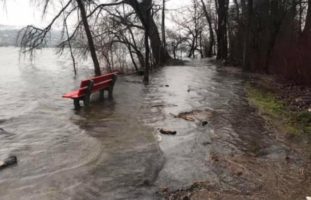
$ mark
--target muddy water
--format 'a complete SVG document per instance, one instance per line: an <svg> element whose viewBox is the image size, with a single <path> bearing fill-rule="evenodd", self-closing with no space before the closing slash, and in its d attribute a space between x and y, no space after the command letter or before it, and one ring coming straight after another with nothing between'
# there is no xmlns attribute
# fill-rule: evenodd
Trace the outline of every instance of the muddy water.
<svg viewBox="0 0 311 200"><path fill-rule="evenodd" d="M145 122L156 128L163 127L177 131L177 136L168 136L158 135L160 142L159 144L166 160L155 184L164 191L172 191L171 195L166 195L171 199L182 199L186 196L192 199L291 199L304 199L311 194L311 161L309 144L305 145L297 144L285 138L283 133L277 133L262 119L254 108L250 107L245 95L244 84L247 77L234 68L220 68L207 61L196 61L189 66L181 67L167 67L155 75L147 97L152 112L157 114L145 118ZM181 119L175 116L186 112L185 118ZM207 126L201 126L204 120L209 122ZM160 82L169 85L169 87L161 86Z"/></svg>
<svg viewBox="0 0 311 200"><path fill-rule="evenodd" d="M0 50L1 59L0 88L0 110L0 127L11 133L0 135L0 157L4 158L10 154L17 155L19 165L0 171L0 200L29 199L79 199L83 200L102 199L154 199L155 193L150 186L155 179L163 163L163 157L151 130L141 124L138 120L138 114L144 93L141 84L129 84L120 78L115 90L115 101L106 101L99 103L94 103L89 109L85 109L80 112L74 112L72 101L60 98L62 95L78 86L80 79L91 76L92 70L86 68L88 63L79 66L79 77L73 78L70 61L63 58L58 58L53 54L53 50L45 50L37 55L35 63L24 61L18 62L18 49L7 48Z"/></svg>
<svg viewBox="0 0 311 200"><path fill-rule="evenodd" d="M75 113L71 100L61 99L62 95L78 86L80 80L91 75L93 70L87 68L88 62L79 65L79 77L73 78L70 60L65 58L57 58L51 50L45 50L38 55L35 63L24 61L18 62L18 49L8 48L1 48L0 66L0 127L10 133L0 134L0 159L12 154L18 156L18 165L4 170L0 171L0 199L10 200L21 199L79 199L83 200L102 199L160 199L164 197L158 192L164 188L171 190L188 187L194 182L208 180L208 192L197 193L193 195L194 199L233 197L237 199L301 199L311 194L310 167L309 160L300 152L278 138L265 127L263 121L248 104L244 97L243 79L239 74L220 69L208 62L195 62L183 67L167 67L154 73L151 84L146 87L140 84L141 77L129 76L119 78L115 87L114 100L99 102L94 100L91 107ZM179 113L197 110L198 116L192 121L176 118ZM156 129L164 128L178 131L176 136L160 135ZM202 119L209 121L207 126L201 126Z"/></svg>

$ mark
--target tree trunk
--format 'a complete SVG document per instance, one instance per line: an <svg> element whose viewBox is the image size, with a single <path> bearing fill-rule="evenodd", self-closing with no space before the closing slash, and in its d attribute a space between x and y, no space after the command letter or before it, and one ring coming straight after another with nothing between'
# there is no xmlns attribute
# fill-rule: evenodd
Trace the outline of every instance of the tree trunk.
<svg viewBox="0 0 311 200"><path fill-rule="evenodd" d="M302 0L299 0L299 32L302 33L302 29L303 19L303 15L304 9L302 3L303 5Z"/></svg>
<svg viewBox="0 0 311 200"><path fill-rule="evenodd" d="M217 47L217 58L218 60L222 60L227 58L228 51L227 42L227 24L228 16L229 0L215 0L218 1L218 7L217 11L218 17L217 39L218 46Z"/></svg>
<svg viewBox="0 0 311 200"><path fill-rule="evenodd" d="M208 51L207 56L209 57L213 56L213 50L215 43L215 38L212 25L212 21L210 16L207 11L206 6L204 2L204 0L201 0L202 5L205 17L206 17L208 24L209 28L209 32L210 42Z"/></svg>
<svg viewBox="0 0 311 200"><path fill-rule="evenodd" d="M138 72L139 71L136 63L134 58L132 50L130 45L127 45L129 53L130 53L130 57L134 66L136 72Z"/></svg>
<svg viewBox="0 0 311 200"><path fill-rule="evenodd" d="M200 31L199 36L199 46L200 48L199 49L201 57L202 58L204 58L203 48L202 35L202 31Z"/></svg>
<svg viewBox="0 0 311 200"><path fill-rule="evenodd" d="M166 32L165 27L165 7L166 3L165 1L167 0L163 0L162 16L162 38L163 48L166 49L167 49L166 40L166 35L165 30Z"/></svg>
<svg viewBox="0 0 311 200"><path fill-rule="evenodd" d="M149 45L149 24L150 20L149 19L151 7L150 8L146 10L146 19L145 40L145 63L144 78L143 80L144 84L149 84L149 72L150 68L149 57L150 52Z"/></svg>
<svg viewBox="0 0 311 200"><path fill-rule="evenodd" d="M92 36L88 22L87 17L87 16L84 4L83 5L83 0L76 0L79 8L82 20L84 27L85 32L87 37L89 49L90 51L94 66L94 71L96 76L102 75L101 74L100 67L96 53L94 42Z"/></svg>
<svg viewBox="0 0 311 200"><path fill-rule="evenodd" d="M190 50L189 48L188 58L192 58L190 57L194 56L195 50L195 37L196 37L194 34L191 42Z"/></svg>
<svg viewBox="0 0 311 200"><path fill-rule="evenodd" d="M67 40L68 40L68 44L70 52L71 57L72 59L74 72L75 76L77 75L76 64L76 63L74 55L71 44L71 40L70 42L69 37L70 37L67 24L66 19L64 19L64 26L66 34Z"/></svg>
<svg viewBox="0 0 311 200"><path fill-rule="evenodd" d="M141 4L140 2L139 4L137 0L129 0L125 2L128 3L135 11L138 17L142 23L144 28L144 29L148 28L150 42L151 44L151 48L157 65L162 65L167 61L171 59L170 55L168 53L167 49L164 48L162 44L157 26L152 16L151 17L151 12L147 12L147 11L152 5L152 0L144 0ZM151 23L147 23L148 20ZM146 19L148 18L149 20Z"/></svg>
<svg viewBox="0 0 311 200"><path fill-rule="evenodd" d="M280 6L282 2L280 2L276 0L273 1L271 1L270 6L271 11L270 12L271 23L268 26L270 37L270 38L268 41L266 50L265 63L262 67L262 70L267 73L269 73L269 64L273 50L273 49L275 46L279 35L281 31L281 27L286 16L285 12L280 10ZM289 14L291 13L286 13Z"/></svg>
<svg viewBox="0 0 311 200"><path fill-rule="evenodd" d="M305 34L310 32L311 30L311 0L308 0L308 6L306 20L305 26L303 32Z"/></svg>
<svg viewBox="0 0 311 200"><path fill-rule="evenodd" d="M175 60L176 58L176 46L173 46L173 54Z"/></svg>
<svg viewBox="0 0 311 200"><path fill-rule="evenodd" d="M234 1L236 12L237 21L240 20L240 9L239 5L238 0L234 0Z"/></svg>
<svg viewBox="0 0 311 200"><path fill-rule="evenodd" d="M243 18L243 30L244 34L243 45L243 62L242 64L243 70L248 71L250 70L250 49L251 51L250 45L251 29L253 10L253 0L248 0L248 3L246 7L245 0L242 0Z"/></svg>

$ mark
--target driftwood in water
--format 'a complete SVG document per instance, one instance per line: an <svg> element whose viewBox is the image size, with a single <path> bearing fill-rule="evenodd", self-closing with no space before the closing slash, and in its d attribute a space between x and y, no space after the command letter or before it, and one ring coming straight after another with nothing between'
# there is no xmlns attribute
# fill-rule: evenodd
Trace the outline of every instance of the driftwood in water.
<svg viewBox="0 0 311 200"><path fill-rule="evenodd" d="M159 130L161 134L170 135L176 135L177 133L178 132L166 129L161 129Z"/></svg>
<svg viewBox="0 0 311 200"><path fill-rule="evenodd" d="M15 156L9 156L9 157L2 161L0 161L0 170L6 168L10 166L16 165L17 163L17 157Z"/></svg>

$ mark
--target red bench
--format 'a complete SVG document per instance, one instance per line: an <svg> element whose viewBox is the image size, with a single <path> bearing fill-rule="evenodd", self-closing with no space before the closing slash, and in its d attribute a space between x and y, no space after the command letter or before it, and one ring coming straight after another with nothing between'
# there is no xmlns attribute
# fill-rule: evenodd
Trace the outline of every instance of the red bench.
<svg viewBox="0 0 311 200"><path fill-rule="evenodd" d="M75 109L79 109L80 107L80 100L83 100L84 104L84 106L88 106L90 102L90 97L92 93L99 91L100 93L100 99L103 99L104 95L104 91L106 90L108 91L108 95L111 100L112 97L113 89L115 82L117 78L117 73L110 73L99 76L93 77L89 79L81 81L79 89L68 93L62 96L65 98L73 99Z"/></svg>

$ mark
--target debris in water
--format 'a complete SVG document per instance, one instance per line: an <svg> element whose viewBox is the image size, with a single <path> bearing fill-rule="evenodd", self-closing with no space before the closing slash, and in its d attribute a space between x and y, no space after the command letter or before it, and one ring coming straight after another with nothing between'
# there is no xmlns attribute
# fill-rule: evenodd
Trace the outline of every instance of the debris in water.
<svg viewBox="0 0 311 200"><path fill-rule="evenodd" d="M169 87L169 85L165 85L165 87Z"/></svg>
<svg viewBox="0 0 311 200"><path fill-rule="evenodd" d="M9 157L4 160L5 161L0 161L0 169L3 169L10 166L18 164L17 163L17 157L15 156L9 156Z"/></svg>
<svg viewBox="0 0 311 200"><path fill-rule="evenodd" d="M200 124L204 126L207 125L208 121L213 115L213 111L211 111L207 109L203 110L194 110L192 111L179 113L178 115L172 115L176 118L180 118L183 119L187 121L198 121L202 123Z"/></svg>
<svg viewBox="0 0 311 200"><path fill-rule="evenodd" d="M289 158L291 157L287 156L284 158L288 161L291 159Z"/></svg>
<svg viewBox="0 0 311 200"><path fill-rule="evenodd" d="M176 135L177 132L175 131L165 129L161 129L159 130L161 134L170 135Z"/></svg>
<svg viewBox="0 0 311 200"><path fill-rule="evenodd" d="M184 112L182 113L181 113L177 115L173 116L176 118L180 118L183 119L187 121L195 121L194 117L190 115L192 115L192 112Z"/></svg>
<svg viewBox="0 0 311 200"><path fill-rule="evenodd" d="M170 192L169 191L169 190L166 186L165 188L161 188L161 192L164 193Z"/></svg>
<svg viewBox="0 0 311 200"><path fill-rule="evenodd" d="M159 105L153 105L150 107L154 108L159 107L164 107L166 105L162 104L157 104Z"/></svg>
<svg viewBox="0 0 311 200"><path fill-rule="evenodd" d="M150 181L146 179L146 181L145 179L142 183L142 186L150 186L151 185Z"/></svg>
<svg viewBox="0 0 311 200"><path fill-rule="evenodd" d="M218 156L214 155L211 157L211 160L218 162L219 160Z"/></svg>
<svg viewBox="0 0 311 200"><path fill-rule="evenodd" d="M193 117L189 116L185 116L181 117L181 118L187 121L195 121L195 119Z"/></svg>
<svg viewBox="0 0 311 200"><path fill-rule="evenodd" d="M243 174L242 170L241 172L240 170L238 173L237 171L237 176L242 176Z"/></svg>
<svg viewBox="0 0 311 200"><path fill-rule="evenodd" d="M189 196L185 196L185 198L184 196L182 200L190 200L190 197ZM190 194L191 193L187 194L190 195Z"/></svg>
<svg viewBox="0 0 311 200"><path fill-rule="evenodd" d="M205 126L209 123L206 121L202 121L201 124L203 126Z"/></svg>
<svg viewBox="0 0 311 200"><path fill-rule="evenodd" d="M210 145L212 143L210 142L206 141L208 142L203 142L202 145L205 146Z"/></svg>

